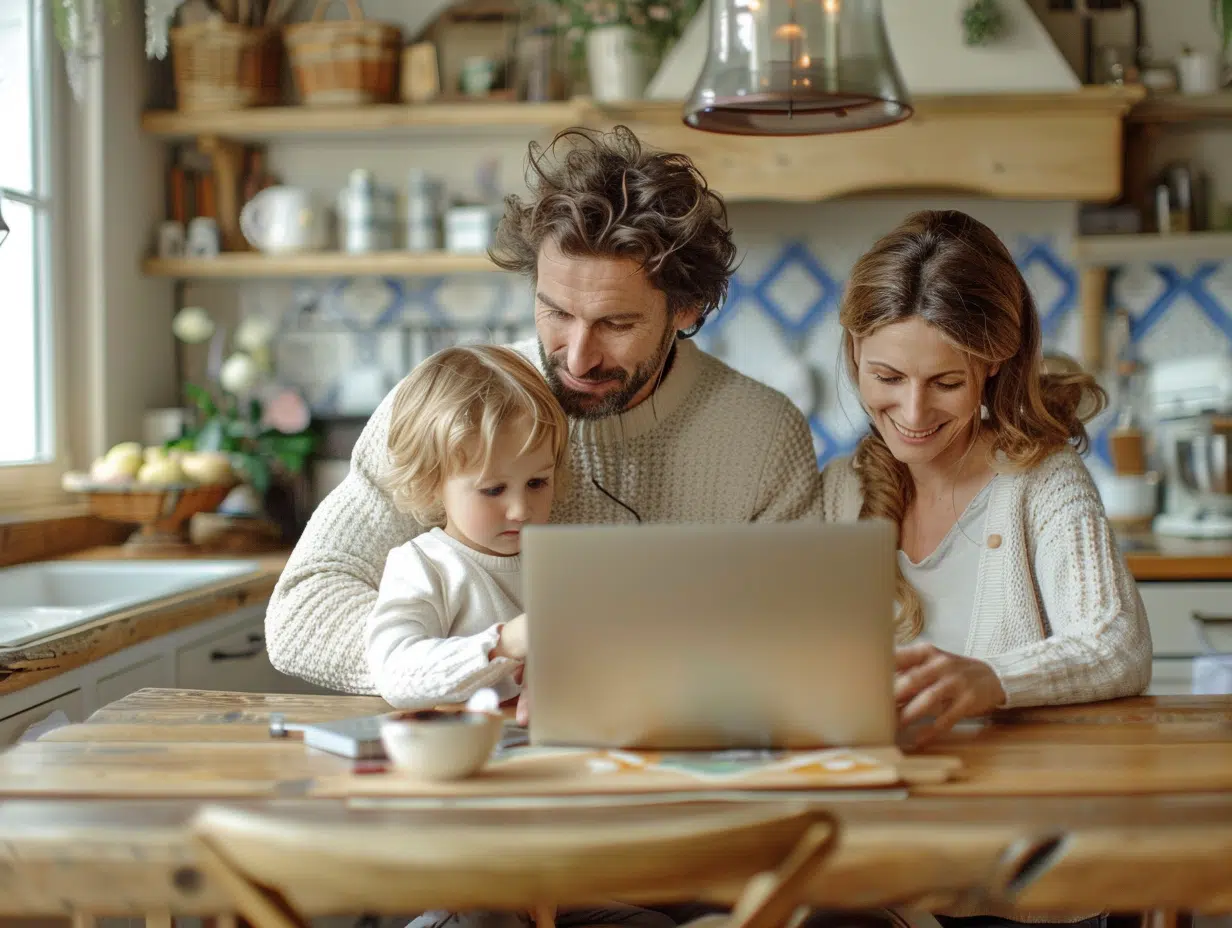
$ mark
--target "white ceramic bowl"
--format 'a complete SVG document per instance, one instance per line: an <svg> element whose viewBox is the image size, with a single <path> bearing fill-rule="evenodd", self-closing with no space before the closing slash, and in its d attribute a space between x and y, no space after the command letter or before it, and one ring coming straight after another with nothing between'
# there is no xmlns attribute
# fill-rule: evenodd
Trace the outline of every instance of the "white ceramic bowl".
<svg viewBox="0 0 1232 928"><path fill-rule="evenodd" d="M1158 509L1159 475L1153 471L1142 475L1104 475L1096 482L1109 519L1115 521L1130 521L1148 519L1154 516Z"/></svg>
<svg viewBox="0 0 1232 928"><path fill-rule="evenodd" d="M459 779L472 775L482 769L500 738L502 730L501 716L485 712L425 710L409 710L384 716L381 721L381 737L387 756L396 767L422 779L438 781Z"/></svg>

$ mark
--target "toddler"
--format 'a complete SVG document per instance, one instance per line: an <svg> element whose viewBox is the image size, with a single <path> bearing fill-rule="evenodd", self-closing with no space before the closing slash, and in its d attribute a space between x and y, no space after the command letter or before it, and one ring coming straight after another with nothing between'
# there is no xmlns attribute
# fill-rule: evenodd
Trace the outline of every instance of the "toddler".
<svg viewBox="0 0 1232 928"><path fill-rule="evenodd" d="M505 702L520 690L514 676L526 658L526 618L521 609L519 550L522 527L547 522L555 495L565 487L568 456L568 421L543 377L523 356L505 347L477 346L448 348L425 360L399 386L392 405L388 444L391 468L383 480L398 506L430 529L390 552L367 630L367 660L380 695L397 708L413 708L465 701L480 688L492 687ZM556 910L549 904L534 912L426 912L407 928L560 928L616 923L627 928L674 928L675 922L662 912L606 902L597 908Z"/></svg>
<svg viewBox="0 0 1232 928"><path fill-rule="evenodd" d="M396 504L429 530L389 552L375 607L367 620L367 661L379 694L396 709L464 702L478 689L493 688L503 702L518 694L517 674L526 656L526 617L522 614L520 580L520 532L525 525L545 523L567 470L568 424L563 412L539 372L517 352L497 345L447 348L424 361L402 382L394 396L388 442L391 467L383 479Z"/></svg>

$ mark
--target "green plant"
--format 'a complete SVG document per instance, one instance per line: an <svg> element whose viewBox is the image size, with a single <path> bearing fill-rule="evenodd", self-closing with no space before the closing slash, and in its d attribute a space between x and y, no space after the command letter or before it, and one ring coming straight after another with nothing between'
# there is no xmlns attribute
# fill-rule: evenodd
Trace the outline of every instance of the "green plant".
<svg viewBox="0 0 1232 928"><path fill-rule="evenodd" d="M230 456L235 467L261 497L265 496L278 472L294 475L302 473L308 458L317 447L319 437L309 428L288 434L268 425L265 420L263 404L253 397L246 401L225 392L220 404L207 389L195 384L185 383L185 393L197 412L197 423L178 439L166 443L169 449L225 452Z"/></svg>
<svg viewBox="0 0 1232 928"><path fill-rule="evenodd" d="M965 45L974 46L990 44L1003 34L1005 27L1004 13L996 0L973 0L963 11L962 20Z"/></svg>
<svg viewBox="0 0 1232 928"><path fill-rule="evenodd" d="M1232 45L1232 0L1211 0L1212 16L1220 35L1222 47L1225 54Z"/></svg>
<svg viewBox="0 0 1232 928"><path fill-rule="evenodd" d="M661 55L682 33L701 5L701 0L549 0L549 4L555 8L557 30L571 45L576 55L583 54L583 40L589 31L606 26L620 25L633 27L652 44L656 53Z"/></svg>
<svg viewBox="0 0 1232 928"><path fill-rule="evenodd" d="M223 452L263 499L277 476L302 474L307 459L318 445L318 436L312 431L310 410L297 391L280 387L273 381L270 360L270 345L275 333L274 323L258 315L241 321L234 334L235 350L223 360L228 335L201 307L185 307L178 312L172 323L173 334L187 346L209 346L208 374L211 384L210 388L186 381L183 394L195 410L195 420L179 438L167 443L169 449Z"/></svg>

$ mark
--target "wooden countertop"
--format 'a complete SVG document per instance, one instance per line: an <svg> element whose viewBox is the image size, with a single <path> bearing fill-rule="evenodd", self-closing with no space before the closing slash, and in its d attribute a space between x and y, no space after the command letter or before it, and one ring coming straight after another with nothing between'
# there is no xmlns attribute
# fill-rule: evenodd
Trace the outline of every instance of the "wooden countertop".
<svg viewBox="0 0 1232 928"><path fill-rule="evenodd" d="M202 560L238 559L258 561L260 569L250 574L213 583L193 590L157 600L74 627L35 642L13 648L0 648L0 695L19 690L102 658L117 651L185 627L205 621L268 598L286 562L289 551L268 554L227 556L215 554L201 555ZM98 547L72 555L72 559L109 560L132 560L131 556L120 547Z"/></svg>
<svg viewBox="0 0 1232 928"><path fill-rule="evenodd" d="M1156 535L1122 537L1119 540L1132 574L1139 582L1156 581L1232 580L1232 539L1213 539L1205 540L1174 538Z"/></svg>

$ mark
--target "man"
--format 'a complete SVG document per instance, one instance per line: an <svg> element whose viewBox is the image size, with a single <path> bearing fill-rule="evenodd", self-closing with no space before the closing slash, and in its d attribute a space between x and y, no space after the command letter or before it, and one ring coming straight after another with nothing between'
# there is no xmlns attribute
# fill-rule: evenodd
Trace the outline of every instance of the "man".
<svg viewBox="0 0 1232 928"><path fill-rule="evenodd" d="M492 254L498 266L528 275L534 283L537 339L515 347L537 363L571 420L572 486L553 511L553 521L570 523L783 521L821 515L816 461L807 421L785 396L734 371L687 340L724 301L735 255L724 205L685 156L645 150L628 128L604 135L582 130L564 131L544 151L531 144L529 168L532 195L527 202L510 196ZM277 669L325 686L356 693L374 693L364 654L365 628L389 550L426 529L396 509L377 481L385 464L391 393L374 413L355 446L350 474L318 507L277 585L265 621L270 658ZM558 164L547 161L559 144L570 148Z"/></svg>

